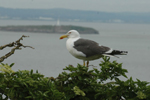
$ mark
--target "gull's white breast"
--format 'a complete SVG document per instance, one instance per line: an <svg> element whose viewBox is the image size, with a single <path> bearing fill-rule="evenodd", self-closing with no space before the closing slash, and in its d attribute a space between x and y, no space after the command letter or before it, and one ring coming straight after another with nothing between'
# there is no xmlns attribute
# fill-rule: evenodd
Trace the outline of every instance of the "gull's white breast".
<svg viewBox="0 0 150 100"><path fill-rule="evenodd" d="M82 59L86 57L86 55L81 52L76 50L74 47L74 42L78 40L80 37L78 38L69 38L66 43L67 50L75 57L79 59Z"/></svg>

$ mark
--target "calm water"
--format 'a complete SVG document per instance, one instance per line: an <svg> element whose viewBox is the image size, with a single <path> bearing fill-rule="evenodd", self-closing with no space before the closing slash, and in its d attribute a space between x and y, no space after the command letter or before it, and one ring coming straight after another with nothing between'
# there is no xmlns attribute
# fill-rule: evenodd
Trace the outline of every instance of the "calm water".
<svg viewBox="0 0 150 100"><path fill-rule="evenodd" d="M99 30L100 34L98 35L82 35L81 33L81 37L94 40L103 45L111 47L115 49L124 50L126 50L130 53L126 56L122 56L122 58L121 59L115 58L111 58L111 61L116 60L121 63L123 63L123 68L127 69L128 71L128 77L132 76L134 79L138 78L138 79L146 81L150 81L149 77L150 77L150 43L150 24L123 24L115 23L117 24L107 23L99 23L79 22L61 22L61 24L66 25L75 25L92 27L98 30ZM29 70L34 69L34 71L37 70L41 73L47 76L52 76L56 77L59 73L61 73L63 68L68 65L71 64L75 66L79 63L82 64L82 61L77 59L70 55L66 49L66 39L62 40L59 40L59 37L63 34L46 34L40 33L10 32L6 32L0 31L0 45L3 45L11 42L16 40L22 36L23 35L27 35L31 37L25 39L21 42L25 45L29 45L34 47L35 49L28 48L24 48L21 50L17 50L14 55L13 55L4 61L3 63L9 63L7 64L15 63L14 67L13 65L13 70L17 71L18 70ZM29 21L7 20L0 20L0 26L9 25L55 25L56 22L44 21ZM98 66L100 62L103 59L99 59L99 60L92 61L91 60L90 65ZM6 53L11 49L7 48L6 49L0 52L0 56L4 55Z"/></svg>

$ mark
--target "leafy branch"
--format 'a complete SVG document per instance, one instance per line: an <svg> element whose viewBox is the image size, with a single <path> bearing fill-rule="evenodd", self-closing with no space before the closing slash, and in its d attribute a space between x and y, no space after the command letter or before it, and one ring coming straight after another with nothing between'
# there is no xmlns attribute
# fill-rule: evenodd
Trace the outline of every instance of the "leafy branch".
<svg viewBox="0 0 150 100"><path fill-rule="evenodd" d="M57 78L49 77L45 77L36 71L36 73L34 73L32 69L31 71L25 70L14 71L10 68L14 65L12 64L10 65L1 63L0 68L0 100L9 100L7 99L14 100L150 100L150 87L149 82L141 81L137 79L135 82L132 78L133 77L128 78L125 74L127 73L127 70L122 68L122 64L118 63L115 61L110 62L108 57L104 57L100 64L100 67L90 69L87 67L83 66L79 64L78 65L77 67L70 65L64 68L64 72L60 73ZM128 80L124 81L123 81L118 78L122 76L126 78Z"/></svg>
<svg viewBox="0 0 150 100"><path fill-rule="evenodd" d="M21 37L16 41L2 46L0 46L0 50L2 50L7 47L13 47L10 52L9 52L3 56L1 57L0 58L0 62L2 62L13 54L14 54L15 50L21 50L22 48L20 47L24 47L24 48L28 47L34 49L33 47L29 46L25 46L21 43L19 42L22 40L24 39L22 38L28 37L30 36L21 35L23 36Z"/></svg>

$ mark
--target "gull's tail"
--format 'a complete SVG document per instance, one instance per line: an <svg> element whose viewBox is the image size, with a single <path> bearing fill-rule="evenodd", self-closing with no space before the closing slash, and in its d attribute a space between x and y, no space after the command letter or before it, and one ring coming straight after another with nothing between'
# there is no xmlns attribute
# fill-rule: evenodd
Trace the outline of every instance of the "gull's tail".
<svg viewBox="0 0 150 100"><path fill-rule="evenodd" d="M127 55L128 51L122 51L118 50L114 50L109 54L112 55Z"/></svg>
<svg viewBox="0 0 150 100"><path fill-rule="evenodd" d="M121 58L115 55L127 55L128 51L124 51L116 50L111 50L111 53L110 50L108 54L106 51L106 53L102 55L107 56L114 57Z"/></svg>

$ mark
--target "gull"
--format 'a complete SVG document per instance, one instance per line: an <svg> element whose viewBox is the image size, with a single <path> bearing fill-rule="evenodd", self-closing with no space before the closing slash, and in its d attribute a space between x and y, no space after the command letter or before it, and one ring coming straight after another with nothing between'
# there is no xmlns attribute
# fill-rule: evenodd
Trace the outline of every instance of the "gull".
<svg viewBox="0 0 150 100"><path fill-rule="evenodd" d="M104 56L115 57L119 58L119 57L115 55L127 55L128 52L126 51L114 50L111 48L104 46L100 45L96 42L92 40L86 39L81 38L79 32L75 30L71 30L66 33L66 34L61 36L60 39L68 38L66 42L66 45L67 49L70 53L70 54L79 59L83 60L83 66L88 66L87 67L89 66L89 61L98 59ZM85 63L87 60L87 64L85 65Z"/></svg>

